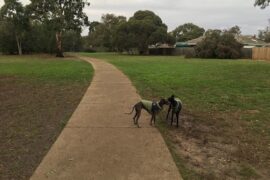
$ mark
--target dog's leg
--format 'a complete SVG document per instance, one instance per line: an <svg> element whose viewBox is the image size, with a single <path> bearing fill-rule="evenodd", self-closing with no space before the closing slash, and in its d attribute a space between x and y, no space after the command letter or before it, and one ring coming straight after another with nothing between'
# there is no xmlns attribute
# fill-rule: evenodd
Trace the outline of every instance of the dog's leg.
<svg viewBox="0 0 270 180"><path fill-rule="evenodd" d="M137 127L140 128L138 121L141 115L141 111L138 111L138 114L136 120Z"/></svg>
<svg viewBox="0 0 270 180"><path fill-rule="evenodd" d="M168 122L169 115L172 108L171 103L170 106L169 106L167 114L166 119Z"/></svg>
<svg viewBox="0 0 270 180"><path fill-rule="evenodd" d="M135 115L133 118L134 124L136 124L136 118L138 115L137 109Z"/></svg>
<svg viewBox="0 0 270 180"><path fill-rule="evenodd" d="M179 118L180 112L177 112L176 114L177 122L176 128L177 127L178 129L179 125Z"/></svg>
<svg viewBox="0 0 270 180"><path fill-rule="evenodd" d="M154 122L154 126L156 122L156 114L154 114L153 116Z"/></svg>
<svg viewBox="0 0 270 180"><path fill-rule="evenodd" d="M171 121L171 127L173 124L174 114L175 114L172 110Z"/></svg>

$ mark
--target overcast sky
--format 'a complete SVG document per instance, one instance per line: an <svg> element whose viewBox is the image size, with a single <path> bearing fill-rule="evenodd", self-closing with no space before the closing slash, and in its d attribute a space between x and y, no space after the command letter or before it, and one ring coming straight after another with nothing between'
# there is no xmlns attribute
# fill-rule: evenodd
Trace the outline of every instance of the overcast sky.
<svg viewBox="0 0 270 180"><path fill-rule="evenodd" d="M99 21L102 15L102 14L111 13L118 15L123 15L129 17L133 15L136 10L152 10L161 17L164 23L168 25L169 30L173 30L177 26L187 22L192 22L207 29L212 28L224 29L236 25L240 26L243 34L257 34L259 29L264 29L268 24L268 19L270 19L270 7L262 10L258 7L254 7L254 0L89 0L91 6L86 8L85 11L89 17L89 21ZM21 0L26 5L30 0ZM0 0L0 6L2 6L5 0ZM87 34L87 29L85 29L83 34Z"/></svg>

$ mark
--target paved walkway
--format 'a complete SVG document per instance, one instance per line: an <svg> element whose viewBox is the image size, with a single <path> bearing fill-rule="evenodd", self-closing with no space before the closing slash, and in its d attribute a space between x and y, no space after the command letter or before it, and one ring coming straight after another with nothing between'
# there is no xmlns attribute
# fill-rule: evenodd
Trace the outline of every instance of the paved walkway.
<svg viewBox="0 0 270 180"><path fill-rule="evenodd" d="M92 83L75 112L57 140L43 160L31 178L33 180L52 179L75 180L139 180L143 179L156 180L175 180L182 179L160 133L157 129L149 126L149 120L150 116L144 113L139 121L142 128L136 128L133 124L132 117L124 113L130 112L132 105L137 102L140 98L135 89L128 78L112 65L100 60L92 59L83 57L83 59L91 63L95 70L95 74Z"/></svg>

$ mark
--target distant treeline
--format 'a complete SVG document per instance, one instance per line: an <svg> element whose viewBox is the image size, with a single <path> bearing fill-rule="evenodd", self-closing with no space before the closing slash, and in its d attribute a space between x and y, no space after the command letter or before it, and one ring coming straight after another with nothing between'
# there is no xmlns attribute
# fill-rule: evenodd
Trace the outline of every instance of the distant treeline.
<svg viewBox="0 0 270 180"><path fill-rule="evenodd" d="M239 46L232 35L236 33L240 34L240 28L236 26L228 30L209 30L207 31L203 28L191 23L187 23L179 26L171 32L168 32L167 25L163 23L160 17L153 12L148 10L135 12L133 16L128 19L123 16L117 16L113 14L107 14L103 15L100 22L95 21L90 23L87 16L83 11L84 7L90 5L87 1L83 0L73 1L51 0L31 0L29 5L24 6L17 0L4 0L5 4L0 8L0 52L7 54L50 53L56 53L59 58L63 56L63 51L105 51L124 52L132 54L136 53L143 54L147 53L149 45L154 45L165 44L172 45L176 42L183 42L197 38L203 35L207 38L197 46L196 52L199 57L237 57ZM269 28L260 32L260 38L264 40L269 40L270 35ZM89 34L83 38L81 35L83 25L89 27Z"/></svg>
<svg viewBox="0 0 270 180"><path fill-rule="evenodd" d="M20 38L20 41L23 54L40 53L49 53L53 54L57 52L55 30L51 29L49 25L38 23L34 23L27 29ZM11 24L9 22L5 22L0 24L0 49L2 53L7 54L18 54L18 46L16 40L16 35ZM74 31L70 30L63 33L63 38L62 43L63 47L63 51L82 51L82 38L79 32Z"/></svg>

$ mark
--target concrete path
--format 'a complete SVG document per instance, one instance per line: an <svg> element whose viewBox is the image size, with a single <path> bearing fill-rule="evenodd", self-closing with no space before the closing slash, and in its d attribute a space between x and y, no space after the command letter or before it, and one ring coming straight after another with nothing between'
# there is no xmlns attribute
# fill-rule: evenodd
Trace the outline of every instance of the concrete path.
<svg viewBox="0 0 270 180"><path fill-rule="evenodd" d="M150 116L144 113L139 121L142 128L138 128L133 125L132 116L124 114L130 112L133 104L140 100L140 96L136 92L129 79L122 73L112 65L103 61L84 57L83 59L91 63L96 71L91 85L67 125L62 132L31 178L33 180L53 179L72 180L139 180L143 179L156 180L179 180L181 177L166 145L161 135L157 129L149 126L149 122Z"/></svg>

